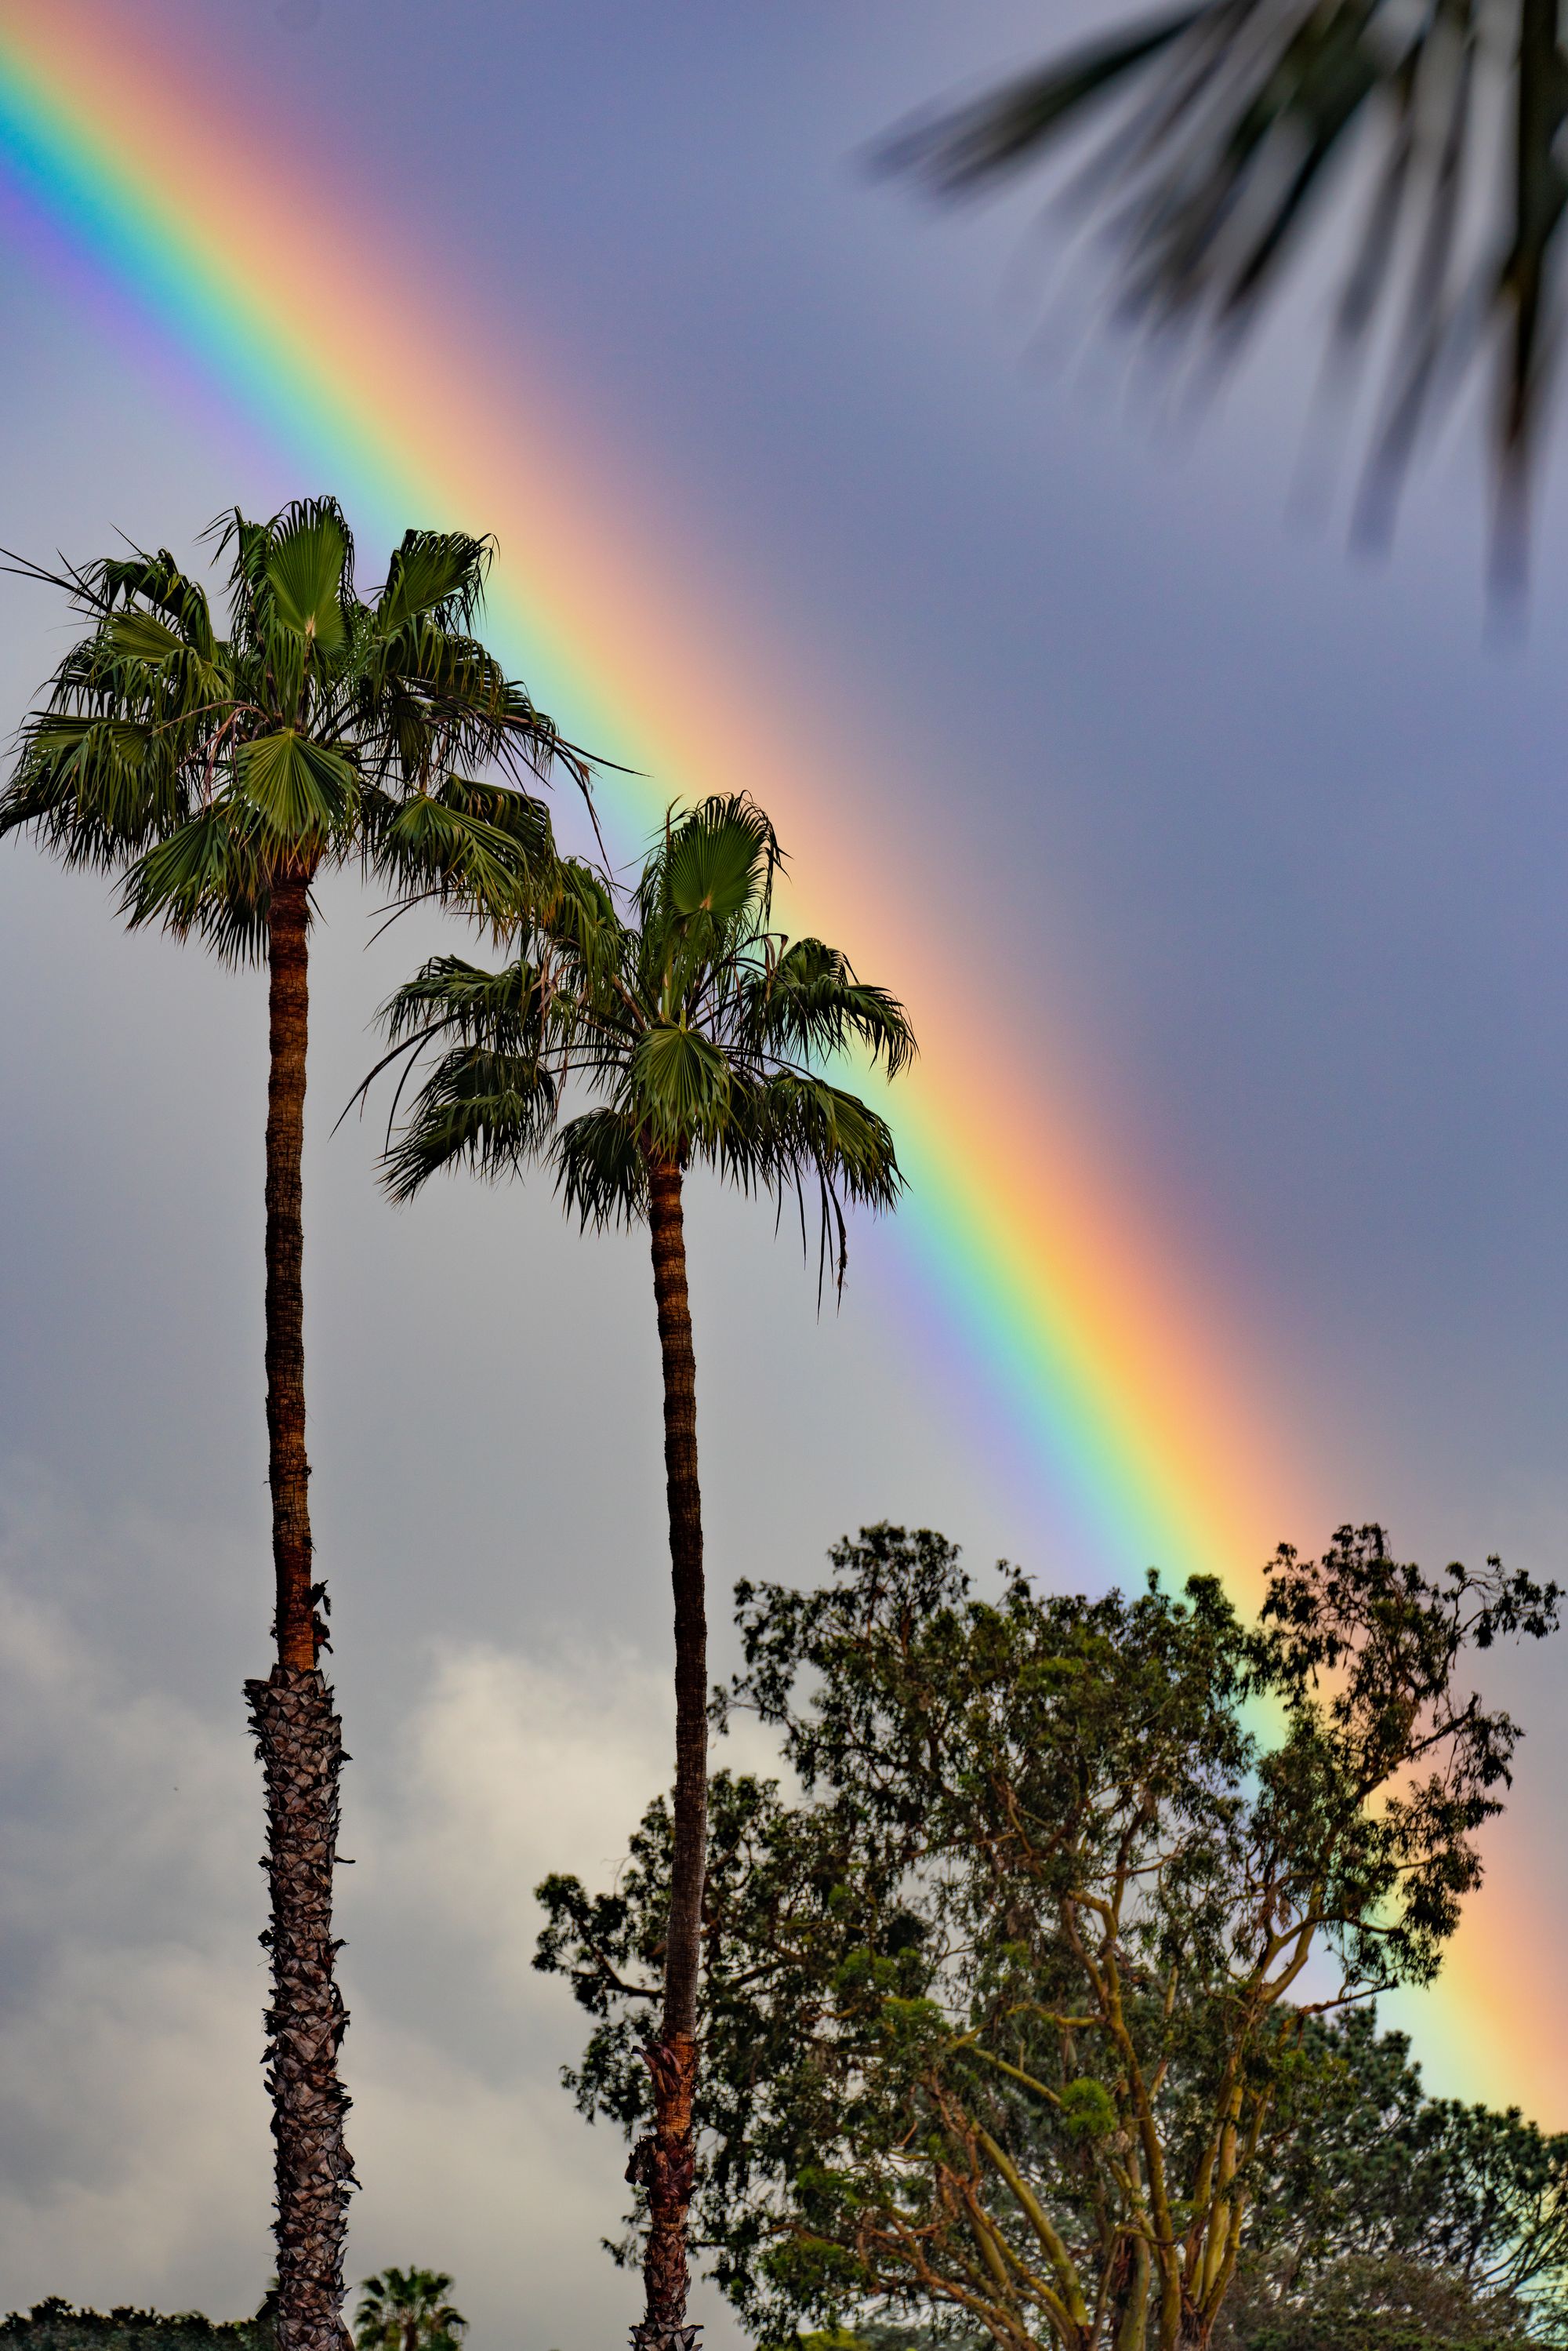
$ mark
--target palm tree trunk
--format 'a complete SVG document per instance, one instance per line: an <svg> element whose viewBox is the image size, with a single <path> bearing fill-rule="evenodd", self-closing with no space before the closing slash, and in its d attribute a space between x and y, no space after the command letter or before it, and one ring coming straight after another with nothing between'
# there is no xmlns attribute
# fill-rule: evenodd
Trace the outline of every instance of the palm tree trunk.
<svg viewBox="0 0 1568 2351"><path fill-rule="evenodd" d="M695 2343L696 2330L684 2325L689 2284L685 2221L695 2179L693 2105L697 2068L696 2016L706 1864L707 1777L706 1613L695 1416L695 1381L684 1234L681 1169L657 1159L650 1164L650 1221L653 1277L663 1364L665 1458L675 1638L676 1750L673 1865L661 2042L644 2052L653 2085L653 2132L635 2149L628 2175L647 2188L650 2208L643 2322L632 2332L635 2351L680 2351Z"/></svg>
<svg viewBox="0 0 1568 2351"><path fill-rule="evenodd" d="M340 1723L317 1656L325 1634L316 1613L305 1445L302 1266L301 1168L308 1006L306 879L288 876L274 884L269 927L269 1069L266 1151L266 1328L267 1408L276 1587L277 1661L267 1680L245 1685L266 1786L271 1925L261 1939L272 1956L265 2062L276 2148L278 2351L340 2351L348 2340L342 2315L346 2210L354 2178L342 2131L348 2100L338 2076L337 2053L347 2020L335 1979L332 1900L342 1750Z"/></svg>

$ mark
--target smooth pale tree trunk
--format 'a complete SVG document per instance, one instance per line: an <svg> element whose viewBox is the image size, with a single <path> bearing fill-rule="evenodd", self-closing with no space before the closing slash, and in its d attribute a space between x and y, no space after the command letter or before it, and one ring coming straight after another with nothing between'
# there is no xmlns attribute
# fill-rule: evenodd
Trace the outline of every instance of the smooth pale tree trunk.
<svg viewBox="0 0 1568 2351"><path fill-rule="evenodd" d="M269 1069L266 1151L266 1338L267 1409L276 1586L277 1661L268 1678L245 1686L266 1785L270 1923L271 1990L265 2058L276 2148L277 2334L280 2351L342 2351L348 2340L342 2315L346 2210L354 2180L342 2126L349 2102L338 2076L338 2049L348 2020L335 1980L332 1896L339 1821L339 1777L344 1758L340 1722L317 1657L325 1635L316 1613L305 1442L301 1176L308 1001L306 880L288 876L274 884L269 924Z"/></svg>
<svg viewBox="0 0 1568 2351"><path fill-rule="evenodd" d="M1139 2237L1134 2242L1131 2252L1130 2272L1123 2308L1114 2340L1114 2351L1145 2351L1147 2334L1147 2313L1150 2265L1147 2243Z"/></svg>
<svg viewBox="0 0 1568 2351"><path fill-rule="evenodd" d="M653 2131L635 2148L627 2175L649 2192L650 2225L645 2266L646 2316L632 2334L636 2351L680 2351L695 2341L696 2328L685 2325L689 2281L685 2223L695 2181L693 2105L697 2067L696 2021L706 1864L707 1762L706 1614L695 1411L695 1381L684 1234L681 1169L676 1164L657 1159L650 1164L650 1232L663 1369L665 1461L675 1636L676 1753L672 1882L661 2040L644 2051L653 2084Z"/></svg>

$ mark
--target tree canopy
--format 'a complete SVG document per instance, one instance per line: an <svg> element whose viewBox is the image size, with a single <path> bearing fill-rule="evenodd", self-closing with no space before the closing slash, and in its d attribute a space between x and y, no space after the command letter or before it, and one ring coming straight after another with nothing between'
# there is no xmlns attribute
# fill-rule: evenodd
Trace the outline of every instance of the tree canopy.
<svg viewBox="0 0 1568 2351"><path fill-rule="evenodd" d="M1308 2254L1338 2226L1292 2179L1309 2128L1353 2139L1381 2066L1396 2122L1403 2113L1399 2061L1338 2020L1393 1984L1429 1981L1480 1868L1476 1833L1500 1807L1519 1731L1467 1686L1476 1652L1553 1627L1558 1593L1491 1563L1430 1575L1392 1558L1379 1529L1343 1530L1321 1562L1279 1552L1256 1620L1246 1622L1212 1580L1096 1599L1043 1593L1012 1569L981 1599L942 1536L881 1525L834 1550L832 1578L816 1589L737 1587L746 1667L727 1699L776 1727L800 1792L745 1774L715 1781L706 1924L701 2229L724 2288L762 2340L878 2317L954 2324L1019 2351L1141 2351L1209 2341L1245 2247ZM662 1802L646 1814L613 1888L595 1895L567 1875L540 1887L548 1920L535 1964L567 1975L596 2024L573 2081L581 2105L635 2128L643 2103L638 2022L662 1922L670 1825ZM1498 2148L1451 2122L1441 2157L1427 2149L1430 2240L1411 2247L1363 2221L1368 2252L1453 2250L1472 2231L1477 2281L1511 2279L1479 2182ZM1422 2150L1388 2156L1388 2229ZM1560 2146L1541 2190L1555 2247ZM1510 2190L1530 2205L1522 2155Z"/></svg>
<svg viewBox="0 0 1568 2351"><path fill-rule="evenodd" d="M58 2296L49 2296L26 2312L11 2312L0 2323L0 2342L14 2351L277 2351L276 2294L269 2292L254 2318L216 2322L195 2311L169 2314L125 2304L106 2312L77 2306Z"/></svg>

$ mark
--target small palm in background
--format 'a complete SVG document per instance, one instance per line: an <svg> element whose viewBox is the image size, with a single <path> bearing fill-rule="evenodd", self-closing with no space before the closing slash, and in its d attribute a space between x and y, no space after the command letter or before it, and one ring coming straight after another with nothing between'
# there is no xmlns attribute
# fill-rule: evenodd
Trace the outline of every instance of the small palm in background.
<svg viewBox="0 0 1568 2351"><path fill-rule="evenodd" d="M448 2273L417 2268L404 2270L390 2267L363 2282L356 2316L355 2337L357 2351L456 2351L469 2323L447 2298L455 2283Z"/></svg>
<svg viewBox="0 0 1568 2351"><path fill-rule="evenodd" d="M1339 231L1349 246L1331 341L1342 361L1381 340L1382 374L1361 505L1363 526L1383 531L1414 445L1479 361L1491 370L1488 440L1499 494L1500 554L1517 565L1560 329L1563 232L1568 193L1568 69L1552 0L1189 0L1067 51L970 102L944 109L887 142L883 159L952 194L999 185L1078 145L1079 170L1063 193L1107 235L1122 313L1136 324L1177 336L1194 329L1221 350L1242 336L1313 239Z"/></svg>
<svg viewBox="0 0 1568 2351"><path fill-rule="evenodd" d="M653 2082L653 2133L638 2147L628 2176L647 2191L646 2316L633 2338L648 2351L688 2341L686 2211L692 2190L696 2002L706 1864L707 1687L702 1521L684 1215L685 1176L699 1165L742 1189L799 1203L803 1238L809 1193L819 1220L821 1274L842 1280L848 1206L891 1208L902 1187L892 1135L882 1116L821 1073L845 1050L858 1050L895 1075L914 1055L914 1037L901 1005L883 989L860 982L843 954L812 938L790 941L771 928L771 889L780 853L769 820L747 798L712 799L668 827L644 865L625 920L610 888L582 864L563 865L555 899L519 931L514 960L494 973L448 956L428 963L386 1008L392 1054L438 1056L385 1163L389 1189L406 1199L438 1170L464 1164L492 1178L549 1157L567 1211L585 1226L644 1225L649 1228L663 1370L668 1513L675 1629L676 1760L671 1908L664 1951L663 2026L644 2053ZM593 1104L557 1126L561 1088L588 1092Z"/></svg>

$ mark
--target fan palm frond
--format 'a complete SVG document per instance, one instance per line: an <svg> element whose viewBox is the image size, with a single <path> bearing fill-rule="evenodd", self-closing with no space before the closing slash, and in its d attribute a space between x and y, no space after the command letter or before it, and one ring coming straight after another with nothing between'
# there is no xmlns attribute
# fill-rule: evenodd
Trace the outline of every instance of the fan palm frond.
<svg viewBox="0 0 1568 2351"><path fill-rule="evenodd" d="M1082 165L1064 189L1109 237L1124 316L1158 332L1196 328L1227 350L1248 332L1342 199L1350 255L1332 332L1342 360L1382 334L1386 355L1360 508L1364 524L1385 528L1415 446L1474 364L1490 361L1495 388L1488 435L1499 496L1500 554L1516 558L1554 367L1560 321L1563 223L1568 198L1568 63L1552 0L1203 0L1084 45L971 101L937 111L886 141L881 160L951 196L1001 185L1077 145Z"/></svg>
<svg viewBox="0 0 1568 2351"><path fill-rule="evenodd" d="M493 538L416 528L408 532L390 560L386 580L374 603L378 620L385 631L398 631L415 620L433 616L444 628L466 632L474 627L483 608L486 585L496 551Z"/></svg>

